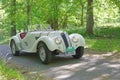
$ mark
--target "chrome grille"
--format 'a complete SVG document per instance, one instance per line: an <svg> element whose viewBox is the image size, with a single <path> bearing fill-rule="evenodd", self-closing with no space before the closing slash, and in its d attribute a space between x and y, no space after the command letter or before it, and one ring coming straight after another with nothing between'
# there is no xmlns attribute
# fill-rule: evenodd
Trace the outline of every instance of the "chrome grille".
<svg viewBox="0 0 120 80"><path fill-rule="evenodd" d="M66 48L69 47L69 44L67 39L65 33L61 33L61 35L65 44Z"/></svg>

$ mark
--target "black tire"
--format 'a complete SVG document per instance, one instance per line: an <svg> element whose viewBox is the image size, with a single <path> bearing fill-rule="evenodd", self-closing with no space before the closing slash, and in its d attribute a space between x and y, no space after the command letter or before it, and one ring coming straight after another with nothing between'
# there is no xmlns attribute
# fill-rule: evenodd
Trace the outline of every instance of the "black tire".
<svg viewBox="0 0 120 80"><path fill-rule="evenodd" d="M19 56L20 52L16 50L18 49L17 48L14 40L12 40L10 46L12 53L14 56Z"/></svg>
<svg viewBox="0 0 120 80"><path fill-rule="evenodd" d="M42 63L45 64L49 64L51 62L52 58L52 52L50 51L46 45L47 44L42 43L44 42L39 42L41 43L38 45L38 51L39 57ZM44 56L44 57L43 58L43 56Z"/></svg>
<svg viewBox="0 0 120 80"><path fill-rule="evenodd" d="M78 47L76 50L76 54L74 55L72 55L74 59L78 59L82 57L84 53L84 47Z"/></svg>

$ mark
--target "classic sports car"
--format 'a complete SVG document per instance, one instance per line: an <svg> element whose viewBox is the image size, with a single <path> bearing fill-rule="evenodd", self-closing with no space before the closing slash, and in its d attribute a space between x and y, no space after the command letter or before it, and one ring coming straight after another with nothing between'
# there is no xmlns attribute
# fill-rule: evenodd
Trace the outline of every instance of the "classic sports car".
<svg viewBox="0 0 120 80"><path fill-rule="evenodd" d="M73 58L78 59L82 57L84 53L85 40L84 39L80 34L74 34L68 35L65 31L61 31L45 30L40 30L38 31L34 31L22 32L17 34L10 39L10 45L12 53L15 56L19 56L20 52L20 51L30 53L38 53L41 61L42 63L47 64L51 62L53 55L57 55L61 53L62 54L67 55L71 55Z"/></svg>

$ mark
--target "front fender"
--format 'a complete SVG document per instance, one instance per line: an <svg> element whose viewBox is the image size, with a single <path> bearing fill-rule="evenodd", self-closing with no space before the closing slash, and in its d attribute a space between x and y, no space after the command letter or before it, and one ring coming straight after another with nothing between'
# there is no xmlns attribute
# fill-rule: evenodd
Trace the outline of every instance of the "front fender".
<svg viewBox="0 0 120 80"><path fill-rule="evenodd" d="M36 50L39 43L40 42L44 42L50 51L54 51L55 50L57 46L52 38L51 38L47 36L42 36L44 37L41 37L36 41L35 46L37 47L34 47Z"/></svg>
<svg viewBox="0 0 120 80"><path fill-rule="evenodd" d="M73 34L69 35L72 45L76 47L75 48L83 46L82 47L86 46L85 45L85 41L82 35L78 34ZM72 38L75 36L79 37L79 41L76 43L72 41Z"/></svg>
<svg viewBox="0 0 120 80"><path fill-rule="evenodd" d="M14 40L18 51L19 50L21 49L20 45L20 41L18 37L16 36L12 36L14 37L11 37L9 45L11 45L11 41Z"/></svg>

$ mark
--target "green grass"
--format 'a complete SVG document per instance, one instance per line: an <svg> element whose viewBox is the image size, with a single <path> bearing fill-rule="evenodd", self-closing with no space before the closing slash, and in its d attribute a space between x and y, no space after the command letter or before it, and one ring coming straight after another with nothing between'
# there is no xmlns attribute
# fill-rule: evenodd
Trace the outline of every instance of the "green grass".
<svg viewBox="0 0 120 80"><path fill-rule="evenodd" d="M88 48L98 51L115 51L120 52L120 27L114 27L106 26L108 27L101 26L103 27L95 27L94 30L94 35L88 35L84 32L87 32L85 31L85 27L66 29L64 30L66 31L70 34L74 33L78 33L82 35L83 35L84 39L85 37L86 44L86 48Z"/></svg>
<svg viewBox="0 0 120 80"><path fill-rule="evenodd" d="M9 38L11 37L7 36L0 36L0 45L5 44L9 44Z"/></svg>
<svg viewBox="0 0 120 80"><path fill-rule="evenodd" d="M88 48L99 51L108 51L106 52L111 51L109 52L114 51L120 52L120 39L91 39L85 38L86 42L86 48Z"/></svg>
<svg viewBox="0 0 120 80"><path fill-rule="evenodd" d="M24 80L22 74L21 76L21 72L20 74L17 70L10 68L8 68L5 64L5 62L4 64L1 60L0 63L0 77L1 75L0 80Z"/></svg>
<svg viewBox="0 0 120 80"><path fill-rule="evenodd" d="M17 69L12 68L8 66L2 61L0 59L0 80L54 80L44 76L43 75L42 73L30 74L29 73L27 74L22 75ZM33 70L33 72L34 72L34 71Z"/></svg>

